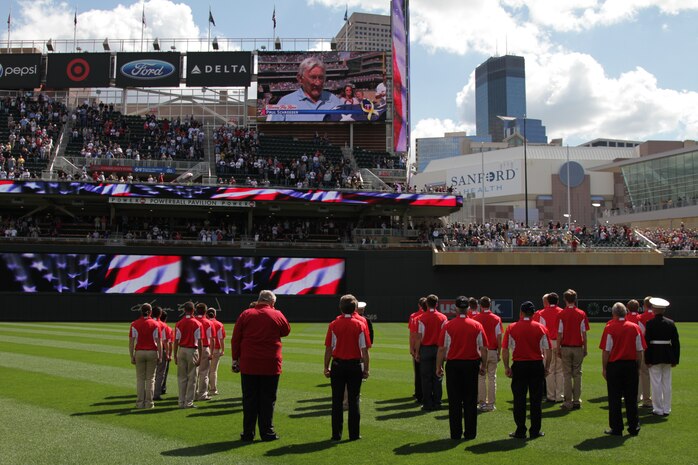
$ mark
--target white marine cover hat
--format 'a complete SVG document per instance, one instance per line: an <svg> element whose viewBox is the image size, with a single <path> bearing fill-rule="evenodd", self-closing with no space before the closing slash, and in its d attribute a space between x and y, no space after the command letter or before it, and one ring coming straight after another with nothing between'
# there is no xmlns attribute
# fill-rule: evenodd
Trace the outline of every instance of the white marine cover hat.
<svg viewBox="0 0 698 465"><path fill-rule="evenodd" d="M650 305L654 308L666 308L670 306L670 302L665 299L657 297L652 297L649 301Z"/></svg>
<svg viewBox="0 0 698 465"><path fill-rule="evenodd" d="M357 304L357 308L361 309L366 307L367 305L367 303L362 301L359 301Z"/></svg>

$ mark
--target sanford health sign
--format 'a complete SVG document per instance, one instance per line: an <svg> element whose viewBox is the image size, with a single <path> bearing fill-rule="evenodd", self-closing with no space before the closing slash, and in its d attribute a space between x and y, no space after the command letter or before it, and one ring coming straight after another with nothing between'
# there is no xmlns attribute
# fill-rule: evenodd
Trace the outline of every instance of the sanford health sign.
<svg viewBox="0 0 698 465"><path fill-rule="evenodd" d="M523 181L522 160L494 162L485 162L484 167L484 173L480 163L468 166L450 169L446 173L446 186L453 188L454 192L462 195L475 194L476 199L482 197L484 186L484 196L489 197L497 197L521 194L523 187Z"/></svg>
<svg viewBox="0 0 698 465"><path fill-rule="evenodd" d="M40 87L40 72L41 54L0 54L0 89L33 89Z"/></svg>

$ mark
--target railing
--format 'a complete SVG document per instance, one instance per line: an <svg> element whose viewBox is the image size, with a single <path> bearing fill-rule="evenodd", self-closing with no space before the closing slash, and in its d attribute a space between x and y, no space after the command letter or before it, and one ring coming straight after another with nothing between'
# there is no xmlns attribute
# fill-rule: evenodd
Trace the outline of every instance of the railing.
<svg viewBox="0 0 698 465"><path fill-rule="evenodd" d="M369 183L372 190L383 191L388 191L393 192L394 190L389 186L381 179L368 169L362 168L360 171L361 176L364 183Z"/></svg>
<svg viewBox="0 0 698 465"><path fill-rule="evenodd" d="M687 198L679 200L675 202L667 203L660 205L642 205L635 207L629 207L617 208L609 210L605 210L602 215L602 217L610 217L631 214L652 212L672 209L698 205L698 198Z"/></svg>
<svg viewBox="0 0 698 465"><path fill-rule="evenodd" d="M404 231L400 229L378 228L355 228L352 233L356 237L373 237L377 236L394 237L406 237L413 238L418 237L419 231L411 229Z"/></svg>
<svg viewBox="0 0 698 465"><path fill-rule="evenodd" d="M112 158L74 157L62 157L77 167L94 165L111 166L137 167L160 168L173 168L179 171L185 171L190 170L202 162L196 161L158 160L138 160L126 158Z"/></svg>

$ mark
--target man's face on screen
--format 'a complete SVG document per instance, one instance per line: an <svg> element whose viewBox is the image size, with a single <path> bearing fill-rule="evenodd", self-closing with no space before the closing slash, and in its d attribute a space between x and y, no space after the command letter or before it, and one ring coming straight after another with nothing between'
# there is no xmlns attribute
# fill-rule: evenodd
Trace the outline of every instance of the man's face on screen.
<svg viewBox="0 0 698 465"><path fill-rule="evenodd" d="M306 95L314 101L318 101L320 98L324 87L325 75L325 71L320 67L313 67L302 75L300 79L301 86Z"/></svg>

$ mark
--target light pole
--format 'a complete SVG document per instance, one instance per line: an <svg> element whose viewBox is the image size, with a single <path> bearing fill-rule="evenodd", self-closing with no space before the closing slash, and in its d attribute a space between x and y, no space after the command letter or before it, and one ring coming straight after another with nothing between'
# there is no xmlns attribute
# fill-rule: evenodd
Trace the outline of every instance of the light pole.
<svg viewBox="0 0 698 465"><path fill-rule="evenodd" d="M481 167L481 177L482 199L481 205L482 209L482 224L485 225L485 180L484 161L483 146L483 142L480 143Z"/></svg>
<svg viewBox="0 0 698 465"><path fill-rule="evenodd" d="M569 145L567 145L567 156L566 171L567 171L566 175L567 181L566 180L567 190L567 208L568 228L568 232L571 228L571 205L570 186L571 182L570 181L570 166L569 149Z"/></svg>
<svg viewBox="0 0 698 465"><path fill-rule="evenodd" d="M528 228L529 226L528 194L527 171L527 142L526 119L525 113L523 117L524 129L523 139L524 151L524 172L525 204L525 227Z"/></svg>

